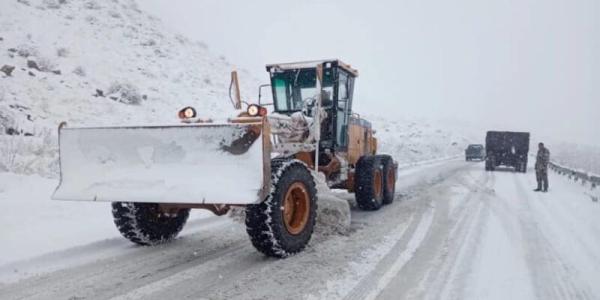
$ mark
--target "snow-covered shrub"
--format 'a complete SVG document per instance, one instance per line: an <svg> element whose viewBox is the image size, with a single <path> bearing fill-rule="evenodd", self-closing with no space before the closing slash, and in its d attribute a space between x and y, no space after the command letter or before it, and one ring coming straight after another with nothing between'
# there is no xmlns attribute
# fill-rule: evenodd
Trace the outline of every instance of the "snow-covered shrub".
<svg viewBox="0 0 600 300"><path fill-rule="evenodd" d="M84 4L84 8L96 10L101 8L101 6L95 1L89 1Z"/></svg>
<svg viewBox="0 0 600 300"><path fill-rule="evenodd" d="M57 49L56 53L58 57L67 57L69 55L69 51L68 49L64 47L61 47Z"/></svg>
<svg viewBox="0 0 600 300"><path fill-rule="evenodd" d="M22 174L39 174L48 177L56 177L58 173L58 150L56 138L52 134L50 130L46 129L41 132L36 136L10 135L0 135L0 170L5 171Z"/></svg>
<svg viewBox="0 0 600 300"><path fill-rule="evenodd" d="M152 39L148 39L147 41L141 43L142 46L154 46L156 45L156 41Z"/></svg>
<svg viewBox="0 0 600 300"><path fill-rule="evenodd" d="M55 0L44 0L43 3L45 8L54 9L58 9L60 8L60 4L59 1Z"/></svg>
<svg viewBox="0 0 600 300"><path fill-rule="evenodd" d="M37 48L35 46L26 44L22 44L17 47L17 53L19 56L27 58L27 57L32 56L37 56L39 52Z"/></svg>
<svg viewBox="0 0 600 300"><path fill-rule="evenodd" d="M85 21L88 23L93 25L94 24L98 23L98 19L96 17L89 15L91 16L86 16Z"/></svg>
<svg viewBox="0 0 600 300"><path fill-rule="evenodd" d="M0 109L0 135L5 134L6 131L10 128L14 128L15 126L15 121L13 117L14 116L9 115L7 110L6 112L3 107L1 111Z"/></svg>
<svg viewBox="0 0 600 300"><path fill-rule="evenodd" d="M40 71L45 72L50 72L56 69L57 65L51 60L49 58L43 57L41 57L37 59L37 67L38 65Z"/></svg>
<svg viewBox="0 0 600 300"><path fill-rule="evenodd" d="M73 71L73 73L79 76L84 77L86 76L86 72L84 68L81 66L76 67Z"/></svg>
<svg viewBox="0 0 600 300"><path fill-rule="evenodd" d="M117 19L121 18L121 16L118 12L114 11L110 11L108 12L110 16Z"/></svg>
<svg viewBox="0 0 600 300"><path fill-rule="evenodd" d="M137 87L129 83L120 83L116 82L109 87L107 91L107 97L115 101L131 105L140 105L142 100L142 96L139 91Z"/></svg>

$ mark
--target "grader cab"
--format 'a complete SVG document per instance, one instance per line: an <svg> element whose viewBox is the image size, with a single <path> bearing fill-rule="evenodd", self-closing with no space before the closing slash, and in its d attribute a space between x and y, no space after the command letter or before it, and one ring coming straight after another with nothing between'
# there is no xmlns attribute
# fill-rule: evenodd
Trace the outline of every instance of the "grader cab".
<svg viewBox="0 0 600 300"><path fill-rule="evenodd" d="M317 196L315 177L322 176L329 187L355 192L357 205L364 210L376 210L394 200L397 165L390 156L377 154L377 141L370 123L352 112L354 82L358 75L356 70L338 60L323 60L307 62L267 65L273 102L252 104L244 111L224 123L216 123L199 118L191 106L178 111L183 124L170 126L71 128L63 124L59 128L61 182L52 197L58 200L95 201L112 202L115 223L123 236L140 245L154 245L172 240L184 226L191 208L209 209L218 215L225 214L232 206L245 206L247 231L254 246L267 256L284 257L301 251L310 240L316 220ZM236 92L235 106L239 109L241 105L236 73L232 73L232 85Z"/></svg>

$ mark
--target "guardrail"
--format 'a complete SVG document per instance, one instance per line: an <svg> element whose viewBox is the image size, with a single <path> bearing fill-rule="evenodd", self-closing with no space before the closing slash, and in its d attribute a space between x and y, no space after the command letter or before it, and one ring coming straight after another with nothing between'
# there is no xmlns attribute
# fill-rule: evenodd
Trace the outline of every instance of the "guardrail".
<svg viewBox="0 0 600 300"><path fill-rule="evenodd" d="M550 169L551 169L560 175L566 176L570 179L574 180L576 182L580 182L584 185L589 184L592 190L600 187L600 175L590 173L586 171L578 169L570 168L550 161L549 165Z"/></svg>

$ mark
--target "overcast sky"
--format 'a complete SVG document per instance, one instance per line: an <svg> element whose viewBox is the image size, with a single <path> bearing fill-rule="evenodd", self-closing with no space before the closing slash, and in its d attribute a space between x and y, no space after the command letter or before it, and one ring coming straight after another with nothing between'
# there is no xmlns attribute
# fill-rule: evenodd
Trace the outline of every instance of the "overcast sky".
<svg viewBox="0 0 600 300"><path fill-rule="evenodd" d="M264 65L268 63L331 58L340 58L360 71L355 94L355 110L391 116L397 115L435 119L459 119L484 131L488 129L531 131L535 137L600 145L600 0L509 0L487 1L473 0L439 1L416 0L408 1L355 1L351 0L305 1L144 0L139 2L142 8L159 17L171 28L193 39L203 41L217 54L223 54L233 63L252 72L267 81Z"/></svg>

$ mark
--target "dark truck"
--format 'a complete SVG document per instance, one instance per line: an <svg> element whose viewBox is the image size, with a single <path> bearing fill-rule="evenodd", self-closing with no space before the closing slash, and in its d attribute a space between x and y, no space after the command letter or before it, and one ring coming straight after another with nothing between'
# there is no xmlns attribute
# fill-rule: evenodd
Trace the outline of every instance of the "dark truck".
<svg viewBox="0 0 600 300"><path fill-rule="evenodd" d="M465 153L466 161L470 161L476 159L480 160L484 160L485 158L485 150L483 145L479 144L470 144L465 151Z"/></svg>
<svg viewBox="0 0 600 300"><path fill-rule="evenodd" d="M486 148L487 152L485 168L488 171L493 171L498 166L504 165L505 166L514 167L515 172L521 172L525 173L527 169L528 154L530 134L527 132L510 132L488 131L486 137Z"/></svg>

